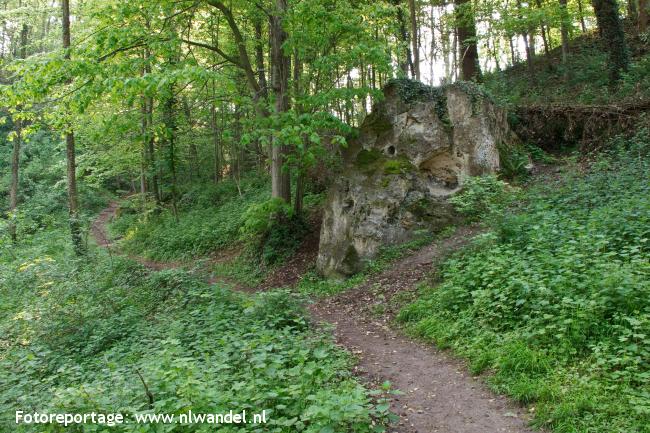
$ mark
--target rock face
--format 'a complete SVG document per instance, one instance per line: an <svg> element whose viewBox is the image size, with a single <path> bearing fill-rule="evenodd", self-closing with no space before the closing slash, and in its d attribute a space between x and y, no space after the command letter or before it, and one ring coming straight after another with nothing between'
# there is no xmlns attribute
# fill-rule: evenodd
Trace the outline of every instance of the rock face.
<svg viewBox="0 0 650 433"><path fill-rule="evenodd" d="M375 256L382 245L401 243L410 239L420 230L439 231L453 222L457 217L447 199L461 188L464 177L498 172L500 166L499 149L506 149L518 141L509 128L505 112L497 107L472 84L462 83L434 88L409 80L395 80L384 89L385 99L376 105L363 122L358 138L351 141L344 157L345 163L341 174L330 189L324 211L317 264L318 272L330 277L345 277L360 271L366 260Z"/></svg>

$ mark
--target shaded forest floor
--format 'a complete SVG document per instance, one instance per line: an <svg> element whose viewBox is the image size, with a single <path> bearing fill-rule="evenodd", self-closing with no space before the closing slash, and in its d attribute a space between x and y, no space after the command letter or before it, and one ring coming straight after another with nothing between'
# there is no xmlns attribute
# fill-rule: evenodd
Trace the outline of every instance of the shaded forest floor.
<svg viewBox="0 0 650 433"><path fill-rule="evenodd" d="M385 270L370 275L357 286L330 297L316 296L308 308L312 320L326 333L333 332L337 342L356 358L354 372L372 387L379 388L386 382L401 393L391 399L391 411L400 417L398 423L389 430L402 433L445 432L450 433L527 432L528 414L520 407L493 393L477 378L468 373L466 366L449 354L409 339L391 327L395 315L406 302L414 299L416 286L435 272L436 266L447 256L463 247L483 229L477 226L466 226L458 229L419 249L411 250L403 257L391 262ZM197 269L212 284L225 284L233 289L250 293L277 288L295 286L315 261L318 245L318 232L314 230L304 240L293 257L289 258L282 266L271 271L261 286L251 287L209 272L215 261L205 259ZM116 201L99 214L92 226L92 234L99 246L112 248L107 225L119 209ZM130 254L130 258L153 270L188 267L188 263L155 261Z"/></svg>
<svg viewBox="0 0 650 433"><path fill-rule="evenodd" d="M401 246L387 248L360 273L345 281L322 280L312 270L317 244L314 229L286 262L250 280L247 275L257 264L242 265L245 255L225 262L195 261L183 265L199 270L207 278L253 292L283 286L313 301L309 309L313 321L332 331L338 343L356 357L355 372L374 387L385 382L405 393L391 400L391 409L402 417L394 432L457 432L526 431L529 420L536 428L578 432L603 431L647 432L644 392L648 366L642 355L648 349L648 245L648 188L650 181L646 158L650 139L643 129L635 137L612 140L608 151L585 160L576 155L556 159L546 155L520 188L506 187L507 204L481 203L486 191L473 190L479 224L457 228ZM496 395L509 395L520 407ZM442 351L416 341L430 342ZM222 272L226 269L239 269L239 273Z"/></svg>

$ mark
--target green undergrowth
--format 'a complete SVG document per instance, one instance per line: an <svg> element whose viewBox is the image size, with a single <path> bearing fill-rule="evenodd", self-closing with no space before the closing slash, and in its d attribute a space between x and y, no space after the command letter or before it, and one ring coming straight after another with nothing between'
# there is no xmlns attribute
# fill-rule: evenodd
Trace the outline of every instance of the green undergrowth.
<svg viewBox="0 0 650 433"><path fill-rule="evenodd" d="M439 274L440 285L421 287L418 300L403 309L398 318L411 333L467 358L472 373L490 372L488 380L494 389L534 407L534 424L558 432L600 432L641 433L650 431L650 139L648 131L641 131L633 139L615 139L608 152L598 157L584 174L574 165L557 181L550 180L532 187L498 209L482 207L485 203L468 195L464 201L468 210L475 201L478 213L493 229L470 247L446 261Z"/></svg>
<svg viewBox="0 0 650 433"><path fill-rule="evenodd" d="M632 33L628 34L627 41L632 54L629 71L622 74L622 79L615 87L610 84L607 71L607 54L596 32L592 32L571 41L570 54L567 58L567 63L563 65L559 47L552 51L550 56L537 56L534 62L534 71L532 75L525 61L503 71L486 74L483 78L485 88L501 102L517 105L562 103L567 104L614 104L622 102L632 103L650 98L650 55L648 55L650 44L647 34L642 37Z"/></svg>
<svg viewBox="0 0 650 433"><path fill-rule="evenodd" d="M246 287L256 287L262 284L269 273L276 269L279 264L271 265L265 265L261 263L257 254L253 251L244 250L235 257L227 261L216 263L212 268L213 274L219 277L224 277L231 280L235 283L240 284Z"/></svg>
<svg viewBox="0 0 650 433"><path fill-rule="evenodd" d="M385 247L375 259L368 261L364 270L346 279L329 279L321 276L313 269L306 272L293 289L294 292L304 295L315 296L330 296L355 287L365 282L367 278L384 270L394 261L409 254L430 243L434 238L426 233L421 233L416 239L400 245ZM254 254L244 252L232 261L216 264L214 268L214 274L232 279L236 283L249 287L254 287L260 285L272 270L276 269L280 264L269 266L265 266L259 263Z"/></svg>
<svg viewBox="0 0 650 433"><path fill-rule="evenodd" d="M111 235L119 240L120 249L130 254L143 256L161 261L194 259L220 250L247 249L252 252L256 263L265 266L280 262L293 253L307 231L304 218L322 202L323 195L308 193L304 197L305 217L294 216L291 208L271 198L267 176L252 176L242 180L239 185L232 179L226 179L216 184L203 184L194 186L182 195L178 205L178 221L169 206L162 210L157 209L151 200L143 202L141 196L134 196L122 202L118 218L110 224ZM271 216L275 213L282 214L284 219L275 223Z"/></svg>
<svg viewBox="0 0 650 433"><path fill-rule="evenodd" d="M235 257L215 264L211 269L214 275L228 278L239 284L249 287L259 286L270 273L284 264L286 260L293 256L302 243L304 239L314 228L310 223L312 213L318 211L322 205L324 194L307 194L304 201L304 211L299 215L295 214L292 208L278 200L274 200L250 205L245 213L243 225L240 229L240 239L243 247Z"/></svg>
<svg viewBox="0 0 650 433"><path fill-rule="evenodd" d="M188 259L207 254L215 250L231 248L238 242L246 211L251 205L267 201L271 196L265 179L250 178L241 185L241 196L234 180L227 180L215 185L202 185L184 194L180 201L177 222L171 208L158 212L150 204L146 209L142 208L141 200L136 196L124 203L119 218L110 227L112 236L121 238L119 245L122 250L131 254L143 255L156 260L169 260Z"/></svg>
<svg viewBox="0 0 650 433"><path fill-rule="evenodd" d="M216 426L207 424L184 425L158 424L65 427L54 425L15 425L14 411L49 413L121 413L129 417L145 413L216 413L246 410L250 415L266 409L269 422L264 425L219 425L221 432L317 432L332 431L361 432L384 431L378 424L388 420L388 405L383 399L383 390L378 396L364 389L350 374L351 358L333 345L329 337L311 332L299 298L283 290L248 296L203 283L195 275L175 270L149 272L135 262L94 248L83 259L75 259L69 247L64 226L39 233L0 258L0 431L27 432L91 431L98 432L212 432Z"/></svg>

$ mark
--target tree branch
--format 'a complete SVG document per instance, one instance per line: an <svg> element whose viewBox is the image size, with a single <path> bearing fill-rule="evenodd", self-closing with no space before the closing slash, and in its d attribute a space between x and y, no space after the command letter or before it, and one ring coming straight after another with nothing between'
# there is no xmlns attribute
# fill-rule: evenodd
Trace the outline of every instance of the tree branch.
<svg viewBox="0 0 650 433"><path fill-rule="evenodd" d="M136 372L140 379L142 383L145 390L145 392L148 398L149 404L149 409L153 409L154 400L154 396L153 395L150 391L142 375L138 369L136 369Z"/></svg>
<svg viewBox="0 0 650 433"><path fill-rule="evenodd" d="M256 101L260 96L260 86L255 76L246 47L246 44L242 34L235 20L232 10L227 7L221 0L207 0L207 3L222 12L231 30L238 49L239 56L239 65L244 71L250 89Z"/></svg>
<svg viewBox="0 0 650 433"><path fill-rule="evenodd" d="M181 41L189 45L200 47L210 50L217 53L222 57L228 61L241 68L244 68L238 59L227 54L222 50L218 47L201 42L194 41L183 39Z"/></svg>
<svg viewBox="0 0 650 433"><path fill-rule="evenodd" d="M138 43L128 46L118 48L98 58L98 62L102 62L107 59L121 52L127 51L132 49L141 47L146 45L146 43L144 42L138 42Z"/></svg>

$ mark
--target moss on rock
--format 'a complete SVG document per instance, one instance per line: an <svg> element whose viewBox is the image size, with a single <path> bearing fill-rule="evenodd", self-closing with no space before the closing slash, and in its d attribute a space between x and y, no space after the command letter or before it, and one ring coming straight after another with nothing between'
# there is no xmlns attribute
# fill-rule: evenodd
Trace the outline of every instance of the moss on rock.
<svg viewBox="0 0 650 433"><path fill-rule="evenodd" d="M401 157L402 158L389 159L385 160L383 164L383 174L387 175L394 174L399 174L407 172L416 168L413 165L407 158Z"/></svg>

